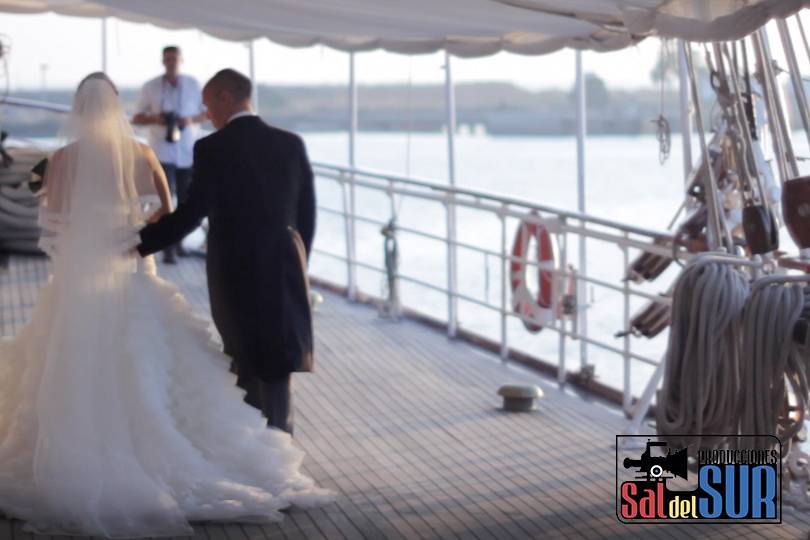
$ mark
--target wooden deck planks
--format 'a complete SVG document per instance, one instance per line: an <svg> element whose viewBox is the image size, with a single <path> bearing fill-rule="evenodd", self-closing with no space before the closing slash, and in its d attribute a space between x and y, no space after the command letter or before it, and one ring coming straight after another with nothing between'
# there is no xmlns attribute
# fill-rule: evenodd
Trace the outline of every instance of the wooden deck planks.
<svg viewBox="0 0 810 540"><path fill-rule="evenodd" d="M617 410L597 400L558 388L554 382L517 367L503 365L497 358L412 321L395 323L378 318L373 310L325 292L325 302L316 316L316 373L294 375L295 439L306 450L305 471L323 485L340 491L338 503L309 511L293 509L282 523L270 525L196 524L197 538L208 540L435 538L489 539L528 538L807 538L810 516L784 508L784 525L625 526L615 518L613 444L615 434L623 431L624 420ZM43 259L14 257L7 271L0 271L0 335L14 335L29 316L38 288L47 276L48 265ZM196 309L207 314L207 293L202 260L191 258L176 266L161 267L161 276L176 283ZM518 380L540 385L546 394L539 411L527 414L507 414L500 411L496 390L500 384ZM22 533L19 522L0 521L0 540L41 540Z"/></svg>

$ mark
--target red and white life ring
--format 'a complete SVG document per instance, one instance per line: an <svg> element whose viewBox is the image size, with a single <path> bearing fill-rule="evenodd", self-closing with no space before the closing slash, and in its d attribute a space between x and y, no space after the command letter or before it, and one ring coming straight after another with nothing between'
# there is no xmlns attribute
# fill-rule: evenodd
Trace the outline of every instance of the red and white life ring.
<svg viewBox="0 0 810 540"><path fill-rule="evenodd" d="M510 278L512 294L512 307L514 312L522 316L522 321L527 330L534 333L538 332L553 319L553 300L555 257L552 238L547 227L535 221L522 220L517 229L511 253ZM539 271L536 297L532 294L527 285L528 250L531 238L536 240L536 257ZM532 217L538 218L537 213L532 212Z"/></svg>

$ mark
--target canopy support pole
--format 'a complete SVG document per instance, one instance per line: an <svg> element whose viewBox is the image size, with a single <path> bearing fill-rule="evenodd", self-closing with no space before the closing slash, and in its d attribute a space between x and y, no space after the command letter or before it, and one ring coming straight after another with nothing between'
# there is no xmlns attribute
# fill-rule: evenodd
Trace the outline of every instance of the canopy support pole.
<svg viewBox="0 0 810 540"><path fill-rule="evenodd" d="M458 328L457 272L457 251L456 210L454 197L451 193L446 203L447 229L447 259L448 321L447 332L449 337L456 337ZM455 92L452 78L451 61L450 53L445 50L445 87L448 161L448 179L451 187L455 187L456 183L455 172L455 142L456 120Z"/></svg>
<svg viewBox="0 0 810 540"><path fill-rule="evenodd" d="M107 22L108 20L105 16L101 21L101 70L106 73L108 68L107 28Z"/></svg>
<svg viewBox="0 0 810 540"><path fill-rule="evenodd" d="M445 51L445 94L446 100L448 159L448 172L449 184L454 187L456 185L455 170L455 150L454 145L455 141L456 119L455 90L452 77L451 62L451 57L449 52Z"/></svg>
<svg viewBox="0 0 810 540"><path fill-rule="evenodd" d="M577 159L577 209L579 213L584 215L586 210L585 197L585 143L587 118L586 105L586 92L583 74L582 50L577 50L575 54L576 62L576 137ZM583 370L587 365L588 335L587 298L587 284L585 280L577 279L578 333L586 339L580 340L580 366ZM579 255L579 276L587 276L587 265L586 238L580 234L578 247ZM583 220L581 227L586 229L586 224Z"/></svg>
<svg viewBox="0 0 810 540"><path fill-rule="evenodd" d="M681 129L684 177L684 182L688 182L688 179L693 167L691 134L692 122L688 69L682 43L679 39L678 46L678 52L679 68L678 72L679 78L680 110Z"/></svg>
<svg viewBox="0 0 810 540"><path fill-rule="evenodd" d="M346 220L347 236L346 240L347 258L347 295L350 300L355 300L357 296L357 283L355 262L356 258L355 239L355 211L356 207L354 179L354 174L350 173L348 179L349 185L348 206ZM355 72L355 52L349 52L349 81L348 126L349 130L348 145L348 161L351 169L356 168L356 136L358 128L357 91Z"/></svg>
<svg viewBox="0 0 810 540"><path fill-rule="evenodd" d="M252 95L251 104L254 113L259 114L259 110L258 87L256 78L254 40L250 40L247 45L248 46L249 66L249 74L253 90Z"/></svg>

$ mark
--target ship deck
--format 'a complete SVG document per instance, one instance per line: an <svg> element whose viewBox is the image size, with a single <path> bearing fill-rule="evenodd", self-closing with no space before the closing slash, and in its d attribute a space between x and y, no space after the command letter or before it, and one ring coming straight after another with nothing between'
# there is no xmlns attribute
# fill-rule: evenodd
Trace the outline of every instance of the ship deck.
<svg viewBox="0 0 810 540"><path fill-rule="evenodd" d="M304 468L319 484L339 491L337 503L307 512L294 508L280 525L195 524L197 538L208 540L439 538L489 539L528 538L808 538L810 515L785 507L782 525L626 525L618 522L615 511L614 435L621 433L626 423L618 408L558 386L552 379L502 363L499 358L412 320L393 322L379 317L370 306L352 303L333 293L322 291L325 301L316 312L316 373L295 375L295 439L307 453ZM49 267L45 258L12 257L6 270L0 270L0 335L11 336L26 322ZM177 283L188 299L201 313L208 313L203 261L191 258L160 269L162 276ZM504 413L495 390L503 383L516 381L537 384L545 393L538 410L530 413ZM18 521L0 520L0 540L33 540Z"/></svg>

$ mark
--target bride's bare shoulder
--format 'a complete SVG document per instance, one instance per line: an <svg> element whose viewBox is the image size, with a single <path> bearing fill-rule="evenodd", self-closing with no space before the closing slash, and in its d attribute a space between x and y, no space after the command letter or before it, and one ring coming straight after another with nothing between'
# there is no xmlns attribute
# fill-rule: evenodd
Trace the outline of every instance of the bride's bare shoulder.
<svg viewBox="0 0 810 540"><path fill-rule="evenodd" d="M150 146L146 144L136 141L137 148L141 154L152 167L159 166L159 161L156 155Z"/></svg>
<svg viewBox="0 0 810 540"><path fill-rule="evenodd" d="M150 146L146 144L139 141L135 141L136 147L140 154L144 157L150 162L157 158L154 152Z"/></svg>

